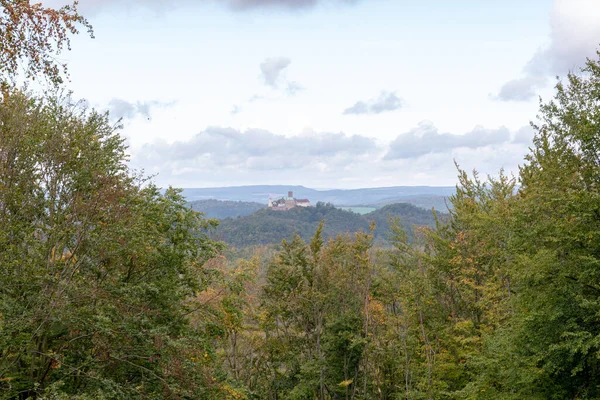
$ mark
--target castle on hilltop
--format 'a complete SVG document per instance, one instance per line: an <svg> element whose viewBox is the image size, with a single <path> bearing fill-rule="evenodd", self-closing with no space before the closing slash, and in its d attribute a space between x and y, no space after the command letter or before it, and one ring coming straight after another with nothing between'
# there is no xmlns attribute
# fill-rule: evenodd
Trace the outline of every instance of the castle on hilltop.
<svg viewBox="0 0 600 400"><path fill-rule="evenodd" d="M311 205L309 199L296 199L293 195L293 191L289 191L287 197L282 197L274 200L274 199L269 198L268 203L268 208L274 210L279 210L283 211L291 209L297 207L308 207Z"/></svg>

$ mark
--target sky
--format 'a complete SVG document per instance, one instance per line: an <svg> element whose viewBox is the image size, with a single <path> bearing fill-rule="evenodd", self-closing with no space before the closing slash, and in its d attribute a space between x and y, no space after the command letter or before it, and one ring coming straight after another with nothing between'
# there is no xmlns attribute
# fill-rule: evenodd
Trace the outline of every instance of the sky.
<svg viewBox="0 0 600 400"><path fill-rule="evenodd" d="M457 183L456 163L462 168L496 176L501 168L516 175L534 135L529 122L535 120L540 100L551 100L556 79L578 69L600 46L600 0L453 0L80 0L80 10L94 26L94 40L82 33L72 40L72 51L60 56L69 65L71 90L76 98L84 99L96 109L109 111L114 122L122 117L122 133L129 146L132 167L153 176L158 186L201 187L270 184L302 185L314 188L352 188L409 185L451 186ZM61 6L65 0L44 0L45 6Z"/></svg>

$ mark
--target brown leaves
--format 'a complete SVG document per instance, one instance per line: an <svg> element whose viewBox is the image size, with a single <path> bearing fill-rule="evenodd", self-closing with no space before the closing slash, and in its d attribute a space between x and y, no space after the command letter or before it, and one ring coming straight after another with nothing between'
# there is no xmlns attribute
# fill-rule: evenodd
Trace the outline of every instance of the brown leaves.
<svg viewBox="0 0 600 400"><path fill-rule="evenodd" d="M41 74L53 84L59 84L63 82L63 77L67 75L67 67L65 63L56 58L65 48L71 50L69 36L78 33L77 25L81 25L87 28L89 35L93 37L92 27L85 18L80 15L77 10L77 0L70 6L65 6L59 9L46 8L40 3L30 4L30 0L0 0L0 80L13 79L22 72L27 79L34 79Z"/></svg>

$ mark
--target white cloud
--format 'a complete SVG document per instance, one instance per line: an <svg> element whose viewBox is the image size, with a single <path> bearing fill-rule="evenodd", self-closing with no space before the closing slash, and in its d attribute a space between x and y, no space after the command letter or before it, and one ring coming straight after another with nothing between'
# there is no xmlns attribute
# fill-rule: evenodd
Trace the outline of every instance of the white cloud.
<svg viewBox="0 0 600 400"><path fill-rule="evenodd" d="M479 126L475 128L470 132L463 134L440 133L436 127L430 122L425 122L419 123L419 126L406 133L400 135L390 144L389 149L385 157L386 160L404 159L416 158L424 155L438 153L451 153L453 150L462 148L473 149L477 149L490 146L500 146L511 142L511 135L508 129L503 127L496 129L486 129Z"/></svg>
<svg viewBox="0 0 600 400"><path fill-rule="evenodd" d="M285 90L285 91L288 96L294 96L299 92L300 92L305 89L304 88L304 87L297 83L292 81L293 82L288 82L287 86Z"/></svg>
<svg viewBox="0 0 600 400"><path fill-rule="evenodd" d="M551 30L549 46L537 52L525 68L531 75L562 75L575 70L585 62L586 57L594 57L600 43L600 2L596 0L555 0L551 16Z"/></svg>
<svg viewBox="0 0 600 400"><path fill-rule="evenodd" d="M398 110L402 107L402 100L393 92L382 91L377 98L366 101L358 101L352 106L344 110L344 114L348 115L351 114L357 115L364 114L380 114L380 113Z"/></svg>
<svg viewBox="0 0 600 400"><path fill-rule="evenodd" d="M570 72L576 72L585 62L586 58L595 58L595 53L600 44L600 0L555 0L550 18L551 31L548 45L537 51L523 69L524 76L506 83L495 98L506 101L519 100L529 100L535 97L538 90L546 85L550 78L557 76L563 76Z"/></svg>
<svg viewBox="0 0 600 400"><path fill-rule="evenodd" d="M302 169L309 165L324 161L330 165L351 163L356 158L377 152L377 147L374 139L358 135L346 135L342 133L322 133L308 132L298 136L288 137L257 129L251 129L243 132L230 128L210 127L186 141L175 142L169 145L163 141L143 146L138 154L138 159L146 163L157 165L163 165L166 169L179 168L183 166L194 166L209 170L219 169L272 170L285 169L289 170Z"/></svg>
<svg viewBox="0 0 600 400"><path fill-rule="evenodd" d="M118 98L112 98L108 105L109 112L111 117L118 119L122 118L127 119L132 119L137 116L141 116L150 119L151 117L151 110L155 108L163 108L173 106L176 102L163 102L155 100L142 102L141 101L131 102Z"/></svg>
<svg viewBox="0 0 600 400"><path fill-rule="evenodd" d="M134 166L145 168L150 173L158 173L158 183L187 186L222 186L225 181L229 184L300 184L324 187L357 187L403 185L436 185L453 184L456 180L455 160L465 169L477 168L482 173L496 174L500 168L515 172L531 144L532 130L529 126L512 133L507 128L489 129L478 127L463 135L439 132L431 122L424 122L408 132L401 134L391 143L383 144L370 137L340 133L320 133L309 131L290 137L258 129L243 131L230 128L210 127L187 140L170 143L163 141L146 144L133 153Z"/></svg>
<svg viewBox="0 0 600 400"><path fill-rule="evenodd" d="M251 103L258 101L279 101L286 97L294 97L300 92L305 91L304 87L295 81L286 80L284 74L291 63L291 59L284 57L269 57L262 62L259 66L261 72L260 77L265 86L269 89L267 92L252 95L246 102ZM236 114L242 111L241 105L234 105L231 113Z"/></svg>
<svg viewBox="0 0 600 400"><path fill-rule="evenodd" d="M358 2L358 0L230 0L226 3L234 9L243 10L258 8L279 8L293 10L311 8L319 4L324 4L328 3L335 4L350 4Z"/></svg>
<svg viewBox="0 0 600 400"><path fill-rule="evenodd" d="M291 64L291 60L286 57L272 57L268 58L260 64L261 76L265 84L266 85L275 88L279 87L280 76L285 69Z"/></svg>
<svg viewBox="0 0 600 400"><path fill-rule="evenodd" d="M164 11L184 5L203 3L215 3L226 7L235 11L248 11L258 9L277 9L293 11L313 8L318 5L329 4L347 5L356 3L360 0L79 0L79 10L85 13L94 13L102 9L116 6L129 8L132 7L145 7ZM66 4L72 4L72 1L62 0L43 0L43 5L51 7L60 7Z"/></svg>
<svg viewBox="0 0 600 400"><path fill-rule="evenodd" d="M525 77L512 80L504 84L495 98L499 100L508 101L527 101L536 97L538 89L542 88L547 84L548 80L545 76L527 76Z"/></svg>

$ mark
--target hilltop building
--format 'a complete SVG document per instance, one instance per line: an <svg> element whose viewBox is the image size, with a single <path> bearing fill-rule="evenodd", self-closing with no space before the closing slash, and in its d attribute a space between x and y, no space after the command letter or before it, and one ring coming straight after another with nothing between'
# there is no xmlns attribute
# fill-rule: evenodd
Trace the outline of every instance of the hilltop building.
<svg viewBox="0 0 600 400"><path fill-rule="evenodd" d="M287 197L282 197L277 199L273 199L269 198L268 203L268 208L274 210L278 210L285 211L297 207L308 207L311 205L309 199L296 199L293 195L293 191L289 191Z"/></svg>

